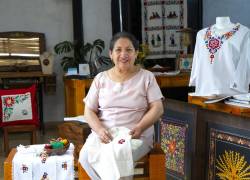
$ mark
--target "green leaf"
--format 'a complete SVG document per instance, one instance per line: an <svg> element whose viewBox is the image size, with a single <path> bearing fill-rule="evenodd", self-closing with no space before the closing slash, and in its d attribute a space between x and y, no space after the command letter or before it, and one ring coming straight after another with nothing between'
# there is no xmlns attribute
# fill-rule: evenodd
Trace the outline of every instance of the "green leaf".
<svg viewBox="0 0 250 180"><path fill-rule="evenodd" d="M64 41L60 43L59 42L56 46L55 44L54 50L56 54L60 54L67 53L71 52L74 48L74 44L72 42L68 41Z"/></svg>
<svg viewBox="0 0 250 180"><path fill-rule="evenodd" d="M99 39L98 39L93 42L93 46L100 46L103 50L105 48L105 44L103 40Z"/></svg>

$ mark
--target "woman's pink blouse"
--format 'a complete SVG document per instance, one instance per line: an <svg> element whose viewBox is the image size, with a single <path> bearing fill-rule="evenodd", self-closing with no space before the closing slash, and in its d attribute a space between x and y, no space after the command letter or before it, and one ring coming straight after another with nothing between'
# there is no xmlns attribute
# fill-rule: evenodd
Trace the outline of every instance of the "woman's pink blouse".
<svg viewBox="0 0 250 180"><path fill-rule="evenodd" d="M120 83L111 80L108 75L107 71L99 73L94 79L92 83L88 93L84 100L86 106L91 109L95 111L100 119L107 128L115 127L119 127L123 126L131 129L140 121L143 116L147 111L151 102L158 100L163 99L163 96L154 76L152 72L142 69L138 73L128 80L124 82ZM152 125L150 128L145 131L142 135L142 139L152 146L153 140L154 129Z"/></svg>

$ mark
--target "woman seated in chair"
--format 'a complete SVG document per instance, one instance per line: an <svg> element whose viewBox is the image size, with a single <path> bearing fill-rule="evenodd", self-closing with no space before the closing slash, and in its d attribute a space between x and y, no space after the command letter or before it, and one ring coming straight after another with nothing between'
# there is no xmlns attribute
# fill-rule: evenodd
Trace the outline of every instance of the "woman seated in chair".
<svg viewBox="0 0 250 180"><path fill-rule="evenodd" d="M139 44L135 37L131 34L126 32L121 32L114 35L110 43L109 54L115 66L110 69L100 73L96 76L85 99L85 110L84 115L88 123L92 130L92 132L87 139L80 153L79 161L91 179L95 180L104 179L112 180L113 179L128 179L132 177L131 171L129 169L131 164L129 160L135 161L147 154L151 150L153 143L153 139L154 129L153 125L160 117L163 113L163 106L162 102L163 96L154 76L152 73L134 64L138 54ZM139 138L142 141L132 141ZM119 148L124 144L126 146L122 146L125 150ZM133 143L130 143L130 138ZM129 140L128 144L125 143ZM119 127L116 129L113 127ZM107 170L111 168L111 171Z"/></svg>

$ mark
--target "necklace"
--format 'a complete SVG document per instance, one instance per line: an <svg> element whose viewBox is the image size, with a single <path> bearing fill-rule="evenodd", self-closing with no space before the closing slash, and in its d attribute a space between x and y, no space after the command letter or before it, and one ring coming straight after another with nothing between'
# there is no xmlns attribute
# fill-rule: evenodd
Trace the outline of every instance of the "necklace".
<svg viewBox="0 0 250 180"><path fill-rule="evenodd" d="M220 36L215 34L216 35L212 35L211 29L211 25L207 30L204 39L206 46L209 51L210 55L210 63L212 64L214 60L214 54L220 49L224 42L234 35L239 29L240 25L239 24L230 31Z"/></svg>

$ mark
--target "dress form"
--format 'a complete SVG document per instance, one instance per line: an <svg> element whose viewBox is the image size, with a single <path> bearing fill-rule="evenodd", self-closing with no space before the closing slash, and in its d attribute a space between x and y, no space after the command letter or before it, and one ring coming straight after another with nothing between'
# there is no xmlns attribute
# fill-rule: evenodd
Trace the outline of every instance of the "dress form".
<svg viewBox="0 0 250 180"><path fill-rule="evenodd" d="M216 23L213 28L213 31L218 35L224 34L225 33L229 31L234 27L235 27L235 24L231 22L229 17L216 17Z"/></svg>

